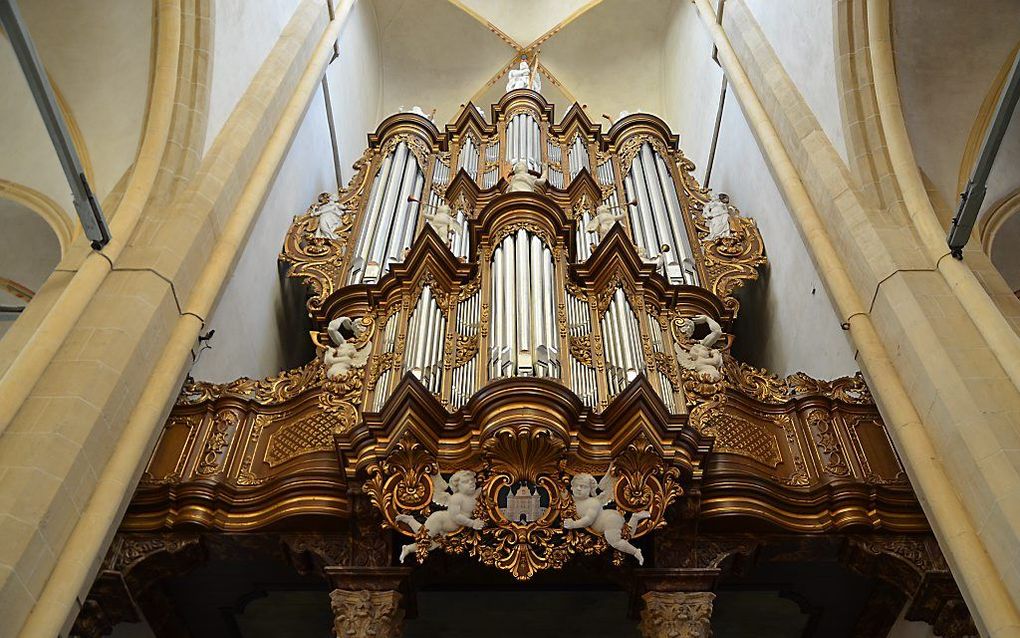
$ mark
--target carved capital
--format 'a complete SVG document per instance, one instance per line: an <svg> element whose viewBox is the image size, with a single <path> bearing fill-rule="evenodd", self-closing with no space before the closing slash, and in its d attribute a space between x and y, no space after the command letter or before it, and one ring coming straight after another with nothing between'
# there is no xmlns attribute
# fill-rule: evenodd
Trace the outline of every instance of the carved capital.
<svg viewBox="0 0 1020 638"><path fill-rule="evenodd" d="M640 630L645 638L712 638L711 615L715 594L708 592L659 592L653 591L642 595L646 607L642 610Z"/></svg>
<svg viewBox="0 0 1020 638"><path fill-rule="evenodd" d="M331 608L334 615L334 627L337 638L397 638L401 635L404 613L400 606L401 595L394 591L343 590L337 589L330 593Z"/></svg>

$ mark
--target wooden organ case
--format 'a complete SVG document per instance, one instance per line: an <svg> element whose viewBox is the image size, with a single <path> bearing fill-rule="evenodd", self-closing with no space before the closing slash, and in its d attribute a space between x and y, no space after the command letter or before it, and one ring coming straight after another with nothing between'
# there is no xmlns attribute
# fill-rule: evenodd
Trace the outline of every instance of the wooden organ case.
<svg viewBox="0 0 1020 638"><path fill-rule="evenodd" d="M439 554L466 557L521 581L583 561L603 561L636 593L707 590L738 557L834 549L843 564L895 584L912 603L907 616L932 622L947 635L967 635L969 619L862 376L823 381L799 373L784 379L732 358L738 287L754 280L767 258L755 222L698 185L673 133L654 115L632 113L604 132L575 104L558 123L542 95L523 88L507 93L487 117L471 103L442 132L427 117L403 112L381 122L347 189L322 197L291 225L279 259L305 287L317 358L275 377L216 385L188 380L145 470L86 608L110 615L112 590L132 589L127 574L155 556L208 554L207 539L277 539L295 560L315 565L339 590L401 590ZM569 528L598 499L591 526ZM344 324L339 340L328 328ZM439 210L447 225L430 221Z"/></svg>

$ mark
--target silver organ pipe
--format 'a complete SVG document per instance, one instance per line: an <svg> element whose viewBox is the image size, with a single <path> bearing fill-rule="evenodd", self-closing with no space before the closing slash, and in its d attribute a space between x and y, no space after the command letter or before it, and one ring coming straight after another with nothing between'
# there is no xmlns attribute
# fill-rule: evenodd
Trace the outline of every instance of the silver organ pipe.
<svg viewBox="0 0 1020 638"><path fill-rule="evenodd" d="M551 164L560 164L562 159L562 152L561 147L550 139L547 144L547 153L549 166L548 173L548 179L550 184L555 187L561 189L563 188L563 173L561 169L554 168Z"/></svg>
<svg viewBox="0 0 1020 638"><path fill-rule="evenodd" d="M506 158L511 163L517 160L527 160L530 169L537 171L540 167L542 156L540 143L541 139L541 130L534 116L529 113L518 113L510 118L507 124L506 137L507 141Z"/></svg>
<svg viewBox="0 0 1020 638"><path fill-rule="evenodd" d="M595 369L579 361L574 355L570 354L571 385L574 392L587 407L596 408L598 401L598 395L596 375ZM566 293L567 327L568 337L584 337L590 335L591 329L591 316L588 304L571 294Z"/></svg>
<svg viewBox="0 0 1020 638"><path fill-rule="evenodd" d="M575 136L568 153L568 164L571 180L585 167L591 173L590 160L588 154L588 149L580 135Z"/></svg>
<svg viewBox="0 0 1020 638"><path fill-rule="evenodd" d="M467 137L464 142L460 150L458 161L458 169L464 169L473 180L477 181L478 177L478 172L480 149L472 137Z"/></svg>
<svg viewBox="0 0 1020 638"><path fill-rule="evenodd" d="M405 142L400 142L385 158L375 178L354 254L350 283L374 283L387 271L391 263L401 259L403 251L410 245L418 219L419 203L408 201L408 197L420 198L424 184L424 176L415 157Z"/></svg>
<svg viewBox="0 0 1020 638"><path fill-rule="evenodd" d="M601 320L606 362L607 379L610 397L614 396L624 389L639 373L644 373L646 368L641 343L639 324L622 288L617 288L609 305Z"/></svg>
<svg viewBox="0 0 1020 638"><path fill-rule="evenodd" d="M452 371L451 407L455 410L463 406L475 391L477 367L479 357L477 352L472 358ZM480 317L480 306L481 290L466 299L459 302L457 307L456 328L458 335L465 337L476 337L478 333Z"/></svg>
<svg viewBox="0 0 1020 638"><path fill-rule="evenodd" d="M558 335L556 330L554 270L552 253L540 238L522 229L505 237L493 253L491 273L492 281L492 312L490 328L489 377L494 378L509 376L537 376L558 378L560 374Z"/></svg>
<svg viewBox="0 0 1020 638"><path fill-rule="evenodd" d="M497 138L485 147L485 166L488 168L480 175L480 185L482 189L488 189L494 187L499 177L498 156L499 158L499 143Z"/></svg>
<svg viewBox="0 0 1020 638"><path fill-rule="evenodd" d="M649 144L645 142L633 161L631 169L625 180L628 199L637 201L636 207L630 211L631 228L636 244L644 247L650 259L659 255L661 245L668 245L670 249L666 257L666 270L664 274L671 283L697 283L689 241L682 220L679 201L675 186L665 161Z"/></svg>
<svg viewBox="0 0 1020 638"><path fill-rule="evenodd" d="M661 369L657 369L658 385L658 393L664 404L670 412L676 412L676 407L675 390L669 378ZM647 319L649 339L651 347L653 353L664 353L664 334L661 326L656 318L651 314L646 314Z"/></svg>
<svg viewBox="0 0 1020 638"><path fill-rule="evenodd" d="M411 317L405 351L405 368L420 379L423 385L435 395L441 388L443 364L443 347L446 331L446 319L434 297L430 286L424 286Z"/></svg>
<svg viewBox="0 0 1020 638"><path fill-rule="evenodd" d="M393 374L392 368L386 368L380 375L376 382L375 391L372 409L377 412L381 410L386 400L390 394L390 384ZM387 320L383 329L382 344L382 354L392 353L395 351L398 328L398 317L399 313L393 313Z"/></svg>

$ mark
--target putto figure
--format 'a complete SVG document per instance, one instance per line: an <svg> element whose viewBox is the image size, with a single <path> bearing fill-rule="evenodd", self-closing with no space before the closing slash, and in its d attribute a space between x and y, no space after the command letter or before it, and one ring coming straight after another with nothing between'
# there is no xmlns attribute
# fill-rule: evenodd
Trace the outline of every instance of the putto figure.
<svg viewBox="0 0 1020 638"><path fill-rule="evenodd" d="M585 227L586 232L597 232L600 240L604 238L615 224L626 219L626 213L614 213L612 207L608 204L604 202L596 208L595 214Z"/></svg>
<svg viewBox="0 0 1020 638"><path fill-rule="evenodd" d="M625 524L629 527L630 535L634 534L639 523L652 515L647 511L633 512L628 522L619 511L607 508L612 502L615 482L609 471L601 480L597 482L591 474L583 473L575 475L571 480L571 491L578 519L564 519L563 529L575 529L588 528L597 533L602 534L611 547L634 557L639 565L643 565L643 556L640 550L623 538L622 532Z"/></svg>
<svg viewBox="0 0 1020 638"><path fill-rule="evenodd" d="M449 205L444 202L437 205L431 213L427 209L424 215L426 220L443 240L448 245L453 235L459 237L462 233L462 226L453 215Z"/></svg>
<svg viewBox="0 0 1020 638"><path fill-rule="evenodd" d="M539 187L543 187L547 184L548 172L547 167L544 167L540 177L536 177L529 172L527 161L519 159L514 163L508 187L506 192L510 193L515 192L529 192L534 193L538 192Z"/></svg>
<svg viewBox="0 0 1020 638"><path fill-rule="evenodd" d="M475 472L468 470L455 471L448 484L439 473L431 477L434 489L433 502L438 505L447 507L446 509L432 512L427 518L424 524L431 542L430 550L438 546L436 539L447 534L453 533L463 527L469 527L475 530L480 530L485 526L482 521L471 518L479 491L476 487ZM409 526L416 535L423 524L410 515L402 514L396 517L396 521L401 522ZM418 548L417 542L402 546L400 562L404 561L409 554L417 552Z"/></svg>
<svg viewBox="0 0 1020 638"><path fill-rule="evenodd" d="M704 314L700 314L682 320L680 330L686 337L691 338L697 324L704 324L708 326L709 332L706 336L696 342L687 350L678 346L677 351L678 361L683 368L691 370L713 382L722 378L721 368L723 364L722 356L719 350L712 347L718 342L722 335L722 329L718 322Z"/></svg>
<svg viewBox="0 0 1020 638"><path fill-rule="evenodd" d="M355 323L348 317L338 317L330 322L327 327L327 331L335 346L327 347L323 355L323 362L326 368L326 375L328 379L334 380L346 374L353 368L361 368L367 363L371 348L369 343L359 351L354 344L348 341L356 337L358 331Z"/></svg>

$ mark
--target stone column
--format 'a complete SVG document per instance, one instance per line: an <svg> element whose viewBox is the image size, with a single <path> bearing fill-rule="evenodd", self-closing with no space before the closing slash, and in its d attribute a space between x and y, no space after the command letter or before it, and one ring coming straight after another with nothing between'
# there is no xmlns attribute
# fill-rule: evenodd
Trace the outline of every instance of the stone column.
<svg viewBox="0 0 1020 638"><path fill-rule="evenodd" d="M642 596L646 606L642 612L640 628L643 638L711 638L712 634L710 621L715 594L710 592L669 592L649 591Z"/></svg>
<svg viewBox="0 0 1020 638"><path fill-rule="evenodd" d="M330 593L331 606L334 616L334 627L337 638L397 638L401 637L404 611L400 606L401 594L395 591L345 590L337 589Z"/></svg>

